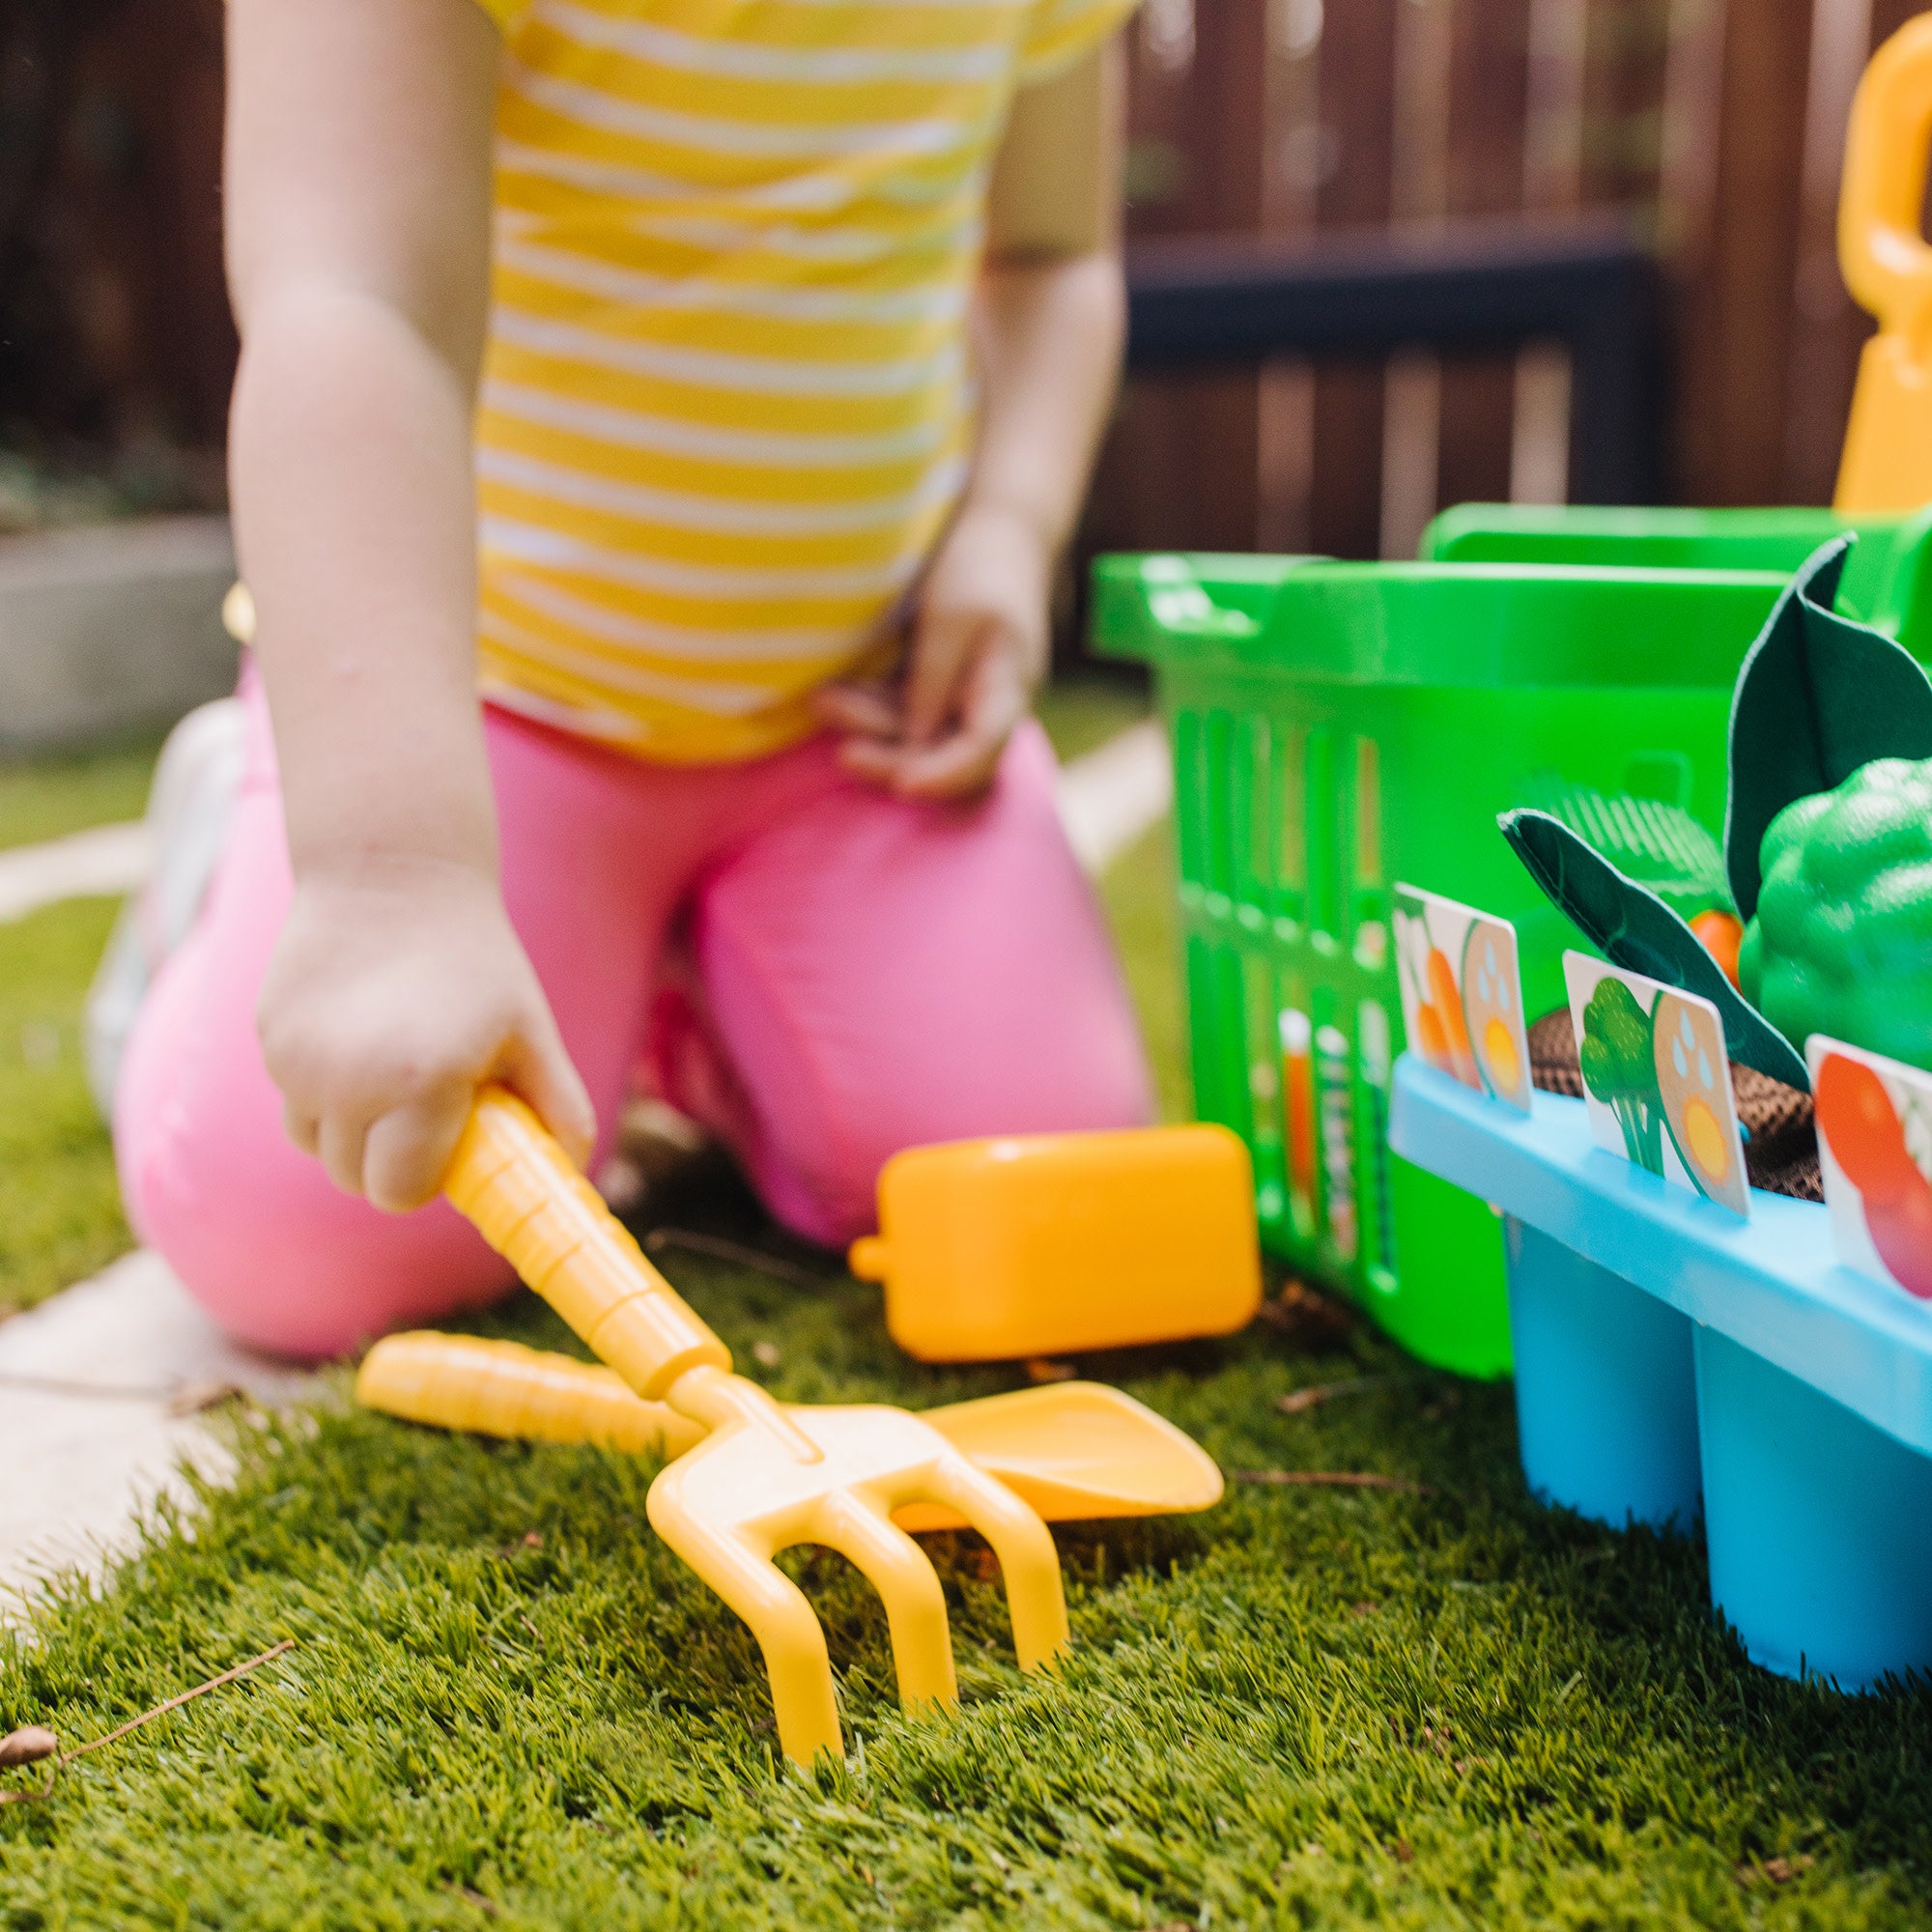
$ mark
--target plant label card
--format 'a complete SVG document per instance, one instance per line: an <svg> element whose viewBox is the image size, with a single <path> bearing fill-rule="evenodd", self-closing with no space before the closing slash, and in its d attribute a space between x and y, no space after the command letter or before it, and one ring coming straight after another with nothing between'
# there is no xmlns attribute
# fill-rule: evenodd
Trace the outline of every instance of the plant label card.
<svg viewBox="0 0 1932 1932"><path fill-rule="evenodd" d="M1526 1114L1530 1111L1530 1071L1515 928L1506 922L1433 893L1398 883L1394 891L1393 921L1399 980L1407 1045L1432 1065L1466 1085Z"/></svg>
<svg viewBox="0 0 1932 1932"><path fill-rule="evenodd" d="M1806 1043L1825 1192L1836 1255L1848 1267L1922 1298L1932 1298L1932 1075L1899 1062L1814 1034Z"/></svg>
<svg viewBox="0 0 1932 1932"><path fill-rule="evenodd" d="M1600 1147L1748 1218L1748 1185L1721 1023L1715 1005L1703 998L1573 951L1564 952L1565 975L1593 1135Z"/></svg>

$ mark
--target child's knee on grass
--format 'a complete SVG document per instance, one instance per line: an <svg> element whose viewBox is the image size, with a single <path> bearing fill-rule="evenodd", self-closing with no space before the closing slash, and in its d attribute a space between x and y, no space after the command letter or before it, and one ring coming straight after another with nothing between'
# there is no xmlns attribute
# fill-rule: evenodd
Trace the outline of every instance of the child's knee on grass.
<svg viewBox="0 0 1932 1932"><path fill-rule="evenodd" d="M334 1190L320 1167L292 1150L240 1148L218 1131L198 1132L180 1116L117 1135L117 1155L130 1225L144 1241L158 1251L191 1296L236 1340L275 1354L318 1360L347 1352L396 1327L435 1321L496 1299L513 1285L514 1275L454 1209L440 1202L408 1216L390 1216Z"/></svg>

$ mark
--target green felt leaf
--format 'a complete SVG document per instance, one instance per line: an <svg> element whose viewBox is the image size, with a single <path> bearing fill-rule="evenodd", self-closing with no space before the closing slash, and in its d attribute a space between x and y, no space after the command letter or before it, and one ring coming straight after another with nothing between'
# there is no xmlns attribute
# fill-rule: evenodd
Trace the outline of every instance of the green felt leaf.
<svg viewBox="0 0 1932 1932"><path fill-rule="evenodd" d="M1626 876L1563 823L1546 812L1525 809L1503 813L1498 822L1504 836L1548 897L1611 963L1710 1000L1719 1012L1730 1057L1804 1092L1810 1091L1804 1057L1737 991L1687 923L1658 896Z"/></svg>
<svg viewBox="0 0 1932 1932"><path fill-rule="evenodd" d="M1740 669L1730 716L1725 863L1740 918L1754 914L1762 882L1761 847L1766 831L1779 810L1799 798L1831 790L1873 758L1898 757L1919 761L1932 755L1932 682L1910 654L1890 639L1832 610L1853 535L1847 534L1814 552L1781 596Z"/></svg>

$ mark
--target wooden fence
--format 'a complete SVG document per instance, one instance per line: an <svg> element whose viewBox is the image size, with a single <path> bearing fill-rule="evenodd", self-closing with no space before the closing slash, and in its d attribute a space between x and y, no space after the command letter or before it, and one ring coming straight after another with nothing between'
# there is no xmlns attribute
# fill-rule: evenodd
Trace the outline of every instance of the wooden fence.
<svg viewBox="0 0 1932 1932"><path fill-rule="evenodd" d="M1680 500L1709 503L1816 501L1828 497L1863 320L1843 296L1832 247L1839 156L1851 92L1869 48L1916 10L1907 0L1147 0L1134 27L1130 231L1137 244L1210 233L1288 244L1317 233L1621 210L1653 237L1667 275L1669 488ZM144 437L217 444L235 347L219 280L218 194L221 0L9 0L0 10L0 436L107 449ZM1090 542L1404 554L1437 504L1467 497L1557 498L1567 470L1568 374L1561 354L1537 344L1508 355L1277 361L1258 371L1136 379L1124 403L1089 522Z"/></svg>
<svg viewBox="0 0 1932 1932"><path fill-rule="evenodd" d="M1889 0L1147 0L1134 32L1130 233L1139 241L1212 232L1285 244L1324 231L1620 211L1654 241L1665 271L1668 494L1693 504L1813 502L1829 498L1858 350L1869 326L1843 294L1833 244L1840 156L1852 92L1868 51L1918 8ZM1283 361L1255 373L1137 379L1130 386L1088 524L1095 547L1169 544L1402 555L1437 506L1468 498L1560 501L1567 469L1568 376L1561 355L1538 345L1506 356L1441 358L1410 351L1375 363Z"/></svg>
<svg viewBox="0 0 1932 1932"><path fill-rule="evenodd" d="M219 190L223 0L4 0L0 5L0 436L16 446L83 461L123 455L147 443L207 449L221 442L236 348L222 276Z"/></svg>

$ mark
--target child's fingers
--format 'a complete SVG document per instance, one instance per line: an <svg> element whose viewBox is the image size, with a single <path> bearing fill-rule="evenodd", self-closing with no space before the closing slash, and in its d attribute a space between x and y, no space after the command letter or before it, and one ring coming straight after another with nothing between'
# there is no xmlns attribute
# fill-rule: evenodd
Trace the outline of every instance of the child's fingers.
<svg viewBox="0 0 1932 1932"><path fill-rule="evenodd" d="M956 727L932 744L852 739L839 749L844 768L907 799L936 801L970 797L989 785L1012 731L1028 711L1028 688L1014 662L1005 654L990 654L971 673L964 717Z"/></svg>
<svg viewBox="0 0 1932 1932"><path fill-rule="evenodd" d="M893 788L901 798L938 802L971 797L987 787L997 767L1005 740L977 727L959 730L935 746L907 753L893 780Z"/></svg>
<svg viewBox="0 0 1932 1932"><path fill-rule="evenodd" d="M813 695L814 711L822 724L834 730L864 737L896 739L904 729L904 718L893 695L881 687L845 683L823 687Z"/></svg>
<svg viewBox="0 0 1932 1932"><path fill-rule="evenodd" d="M595 1147L597 1122L590 1097L547 1010L526 1034L514 1037L503 1054L502 1075L508 1085L531 1107L580 1169L587 1167Z"/></svg>
<svg viewBox="0 0 1932 1932"><path fill-rule="evenodd" d="M284 1100L284 1124L286 1137L298 1151L311 1157L318 1157L320 1123L316 1118L298 1109L291 1103Z"/></svg>
<svg viewBox="0 0 1932 1932"><path fill-rule="evenodd" d="M958 695L968 668L980 646L985 625L984 615L976 611L934 611L928 608L918 624L905 677L904 734L915 744L933 740L957 708Z"/></svg>
<svg viewBox="0 0 1932 1932"><path fill-rule="evenodd" d="M934 746L908 750L893 781L895 791L905 798L936 800L965 798L984 789L992 780L1010 735L1028 711L1027 686L1009 656L999 654L987 657L976 668L968 692L964 719L958 729Z"/></svg>
<svg viewBox="0 0 1932 1932"><path fill-rule="evenodd" d="M876 755L862 760L862 747L851 747L847 763L905 800L937 802L971 797L989 783L1004 748L1005 736L982 725L962 726L932 745L878 748Z"/></svg>
<svg viewBox="0 0 1932 1932"><path fill-rule="evenodd" d="M426 1097L384 1113L371 1126L366 1137L363 1157L363 1188L371 1203L385 1212L404 1213L423 1206L437 1195L470 1110L469 1095L458 1088L433 1098Z"/></svg>
<svg viewBox="0 0 1932 1932"><path fill-rule="evenodd" d="M910 753L902 743L854 735L838 748L838 761L844 769L868 781L891 787Z"/></svg>
<svg viewBox="0 0 1932 1932"><path fill-rule="evenodd" d="M334 1184L343 1192L355 1197L364 1194L364 1160L368 1124L355 1115L339 1112L325 1113L319 1123L317 1153Z"/></svg>

